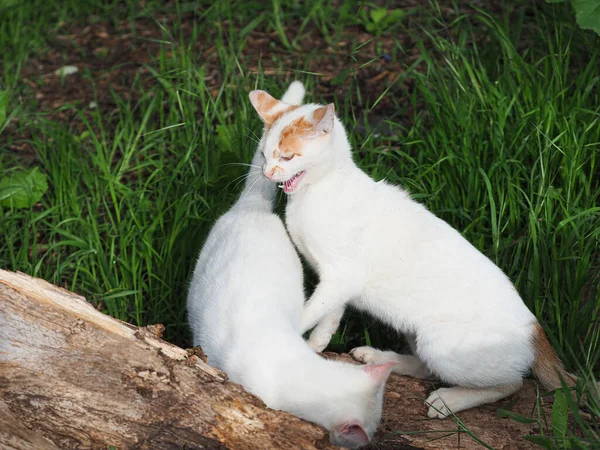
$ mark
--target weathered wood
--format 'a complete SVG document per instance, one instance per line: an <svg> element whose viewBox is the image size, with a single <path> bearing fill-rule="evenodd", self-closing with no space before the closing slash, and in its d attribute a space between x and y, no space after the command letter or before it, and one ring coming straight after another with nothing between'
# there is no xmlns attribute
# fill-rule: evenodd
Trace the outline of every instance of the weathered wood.
<svg viewBox="0 0 600 450"><path fill-rule="evenodd" d="M270 410L257 398L247 393L238 385L227 381L225 374L205 363L200 352L190 352L161 341L152 328L140 329L113 319L97 311L81 297L43 281L23 274L0 271L0 449L19 449L95 448L174 449L224 448L237 449L300 449L331 448L326 430L282 412ZM382 422L372 447L381 450L456 448L473 449L484 447L453 420L427 420L423 401L434 387L432 382L392 375L386 387ZM536 419L542 402L541 416L549 416L549 399L538 399L533 381L528 381L520 392L498 403L459 413L460 421L479 439L496 450L535 448L521 436L540 432L536 423L525 424L497 415L497 409L510 405L513 412ZM351 361L350 356L327 353L326 357Z"/></svg>
<svg viewBox="0 0 600 450"><path fill-rule="evenodd" d="M97 311L81 297L43 281L23 274L0 270L0 449L103 448L174 449L178 448L285 449L331 448L326 430L282 412L270 410L257 398L246 392L238 385L227 381L225 374L209 366L198 357L163 341L150 331L119 322Z"/></svg>

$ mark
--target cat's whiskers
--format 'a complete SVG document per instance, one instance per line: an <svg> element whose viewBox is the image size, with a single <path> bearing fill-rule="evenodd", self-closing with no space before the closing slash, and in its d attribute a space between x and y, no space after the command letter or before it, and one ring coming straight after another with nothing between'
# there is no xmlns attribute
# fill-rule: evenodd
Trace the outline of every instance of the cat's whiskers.
<svg viewBox="0 0 600 450"><path fill-rule="evenodd" d="M220 195L230 186L235 183L235 184L232 189L233 190L235 191L240 183L244 182L250 174L248 173L243 173L245 174L239 176L235 178L226 185L219 193L219 195Z"/></svg>
<svg viewBox="0 0 600 450"><path fill-rule="evenodd" d="M241 166L255 168L260 168L262 167L257 165L246 163L241 163L237 162L239 163L227 163L220 165L220 167L233 166Z"/></svg>
<svg viewBox="0 0 600 450"><path fill-rule="evenodd" d="M252 192L253 189L260 180L262 178L262 174L258 174L252 183L250 184L248 188L248 192Z"/></svg>
<svg viewBox="0 0 600 450"><path fill-rule="evenodd" d="M260 142L260 139L251 129L247 128L247 131L251 132L249 133L251 134L246 134L246 137L252 140L257 144L261 143Z"/></svg>
<svg viewBox="0 0 600 450"><path fill-rule="evenodd" d="M234 191L236 191L239 185L243 183L244 187L248 185L248 181L250 177L250 172L243 177L243 179L237 182L232 189Z"/></svg>

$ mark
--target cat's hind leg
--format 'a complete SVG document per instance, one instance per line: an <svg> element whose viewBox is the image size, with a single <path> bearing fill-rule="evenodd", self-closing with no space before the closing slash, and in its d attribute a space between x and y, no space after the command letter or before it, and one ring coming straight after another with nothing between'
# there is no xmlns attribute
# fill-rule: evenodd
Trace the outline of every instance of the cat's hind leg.
<svg viewBox="0 0 600 450"><path fill-rule="evenodd" d="M427 399L425 403L429 406L428 413L428 417L444 419L453 413L490 403L493 403L518 391L522 385L522 381L513 383L489 388L467 388L459 387L441 388L432 392Z"/></svg>
<svg viewBox="0 0 600 450"><path fill-rule="evenodd" d="M350 353L352 357L359 361L366 363L374 363L378 364L390 362L395 362L392 371L401 375L405 375L417 378L426 379L432 378L432 374L425 364L419 359L412 355L405 355L396 353L392 351L381 351L367 346L354 348Z"/></svg>
<svg viewBox="0 0 600 450"><path fill-rule="evenodd" d="M529 327L512 326L504 323L488 323L449 321L438 321L425 328L418 334L417 345L417 354L440 379L453 387L436 389L427 399L429 417L445 418L450 414L482 405L495 402L516 392L522 385L523 376L527 373L534 359L534 350L531 343Z"/></svg>

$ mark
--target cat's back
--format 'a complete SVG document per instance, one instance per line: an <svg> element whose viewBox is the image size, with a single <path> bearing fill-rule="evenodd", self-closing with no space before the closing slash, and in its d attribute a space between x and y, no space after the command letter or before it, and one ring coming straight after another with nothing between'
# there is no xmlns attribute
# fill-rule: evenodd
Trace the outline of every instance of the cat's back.
<svg viewBox="0 0 600 450"><path fill-rule="evenodd" d="M234 207L215 223L199 256L191 282L188 297L188 308L189 322L192 329L194 345L201 345L208 355L211 363L219 365L236 342L248 338L255 328L263 328L264 332L269 332L265 327L274 315L279 315L279 321L298 322L303 301L303 284L301 263L288 237L281 220L272 213Z"/></svg>
<svg viewBox="0 0 600 450"><path fill-rule="evenodd" d="M502 320L511 321L518 324L531 322L532 315L503 271L451 226L413 198L404 189L385 183L377 183L377 192L371 206L376 210L371 213L368 232L364 233L364 248L371 249L366 255L371 273L376 280L382 280L394 292L402 291L403 298L412 298L410 315L415 316L422 314L430 319L433 315L430 309L421 307L426 304L435 309L437 315L447 318L457 315L463 320L483 321L485 316L493 324Z"/></svg>

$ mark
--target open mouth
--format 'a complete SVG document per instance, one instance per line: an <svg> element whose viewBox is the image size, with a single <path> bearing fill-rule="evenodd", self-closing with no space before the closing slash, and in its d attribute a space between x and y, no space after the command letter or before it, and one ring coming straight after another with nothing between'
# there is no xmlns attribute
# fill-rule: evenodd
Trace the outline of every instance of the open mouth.
<svg viewBox="0 0 600 450"><path fill-rule="evenodd" d="M280 185L283 189L285 193L290 193L294 192L297 188L301 180L305 173L305 172L306 171L302 170L281 184Z"/></svg>

